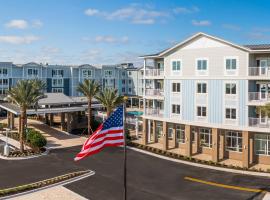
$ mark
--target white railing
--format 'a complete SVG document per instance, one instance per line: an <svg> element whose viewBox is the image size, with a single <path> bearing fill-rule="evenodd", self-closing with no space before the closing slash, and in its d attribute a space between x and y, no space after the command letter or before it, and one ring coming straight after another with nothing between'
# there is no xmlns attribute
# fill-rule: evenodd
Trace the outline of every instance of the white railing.
<svg viewBox="0 0 270 200"><path fill-rule="evenodd" d="M270 121L266 118L251 118L250 116L249 121L249 126L251 127L266 128L270 128Z"/></svg>
<svg viewBox="0 0 270 200"><path fill-rule="evenodd" d="M270 101L270 94L266 93L256 92L249 92L249 101L256 101L265 102Z"/></svg>
<svg viewBox="0 0 270 200"><path fill-rule="evenodd" d="M270 76L270 66L266 66L268 67L250 67L248 68L249 72L249 76Z"/></svg>
<svg viewBox="0 0 270 200"><path fill-rule="evenodd" d="M163 90L161 89L146 89L145 94L147 96L163 96Z"/></svg>
<svg viewBox="0 0 270 200"><path fill-rule="evenodd" d="M145 76L155 76L153 77L158 76L163 76L164 75L164 71L159 69L146 69L145 74Z"/></svg>
<svg viewBox="0 0 270 200"><path fill-rule="evenodd" d="M153 109L155 108L147 108L145 114L146 115L150 116L163 117L163 110L162 110L158 108Z"/></svg>

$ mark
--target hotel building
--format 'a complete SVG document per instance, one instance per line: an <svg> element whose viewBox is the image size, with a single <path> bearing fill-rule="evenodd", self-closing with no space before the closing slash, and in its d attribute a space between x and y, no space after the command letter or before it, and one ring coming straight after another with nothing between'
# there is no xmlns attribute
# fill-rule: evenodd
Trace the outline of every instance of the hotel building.
<svg viewBox="0 0 270 200"><path fill-rule="evenodd" d="M203 33L199 33L170 48L156 54L142 56L144 60L144 87L143 98L144 104L143 127L143 144L148 145L158 145L165 150L172 150L188 157L202 155L203 158L217 162L229 159L241 163L243 167L249 167L254 163L270 164L270 120L266 113L261 112L258 107L270 103L270 45L238 45Z"/></svg>

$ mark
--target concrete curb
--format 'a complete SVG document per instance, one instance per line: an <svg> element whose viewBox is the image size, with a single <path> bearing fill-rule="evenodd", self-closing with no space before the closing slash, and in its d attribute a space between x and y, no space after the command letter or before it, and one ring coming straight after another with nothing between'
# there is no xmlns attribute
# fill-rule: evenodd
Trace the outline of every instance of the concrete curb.
<svg viewBox="0 0 270 200"><path fill-rule="evenodd" d="M57 186L63 186L67 184L75 182L80 180L86 178L95 174L95 172L91 170L89 170L89 173L78 176L64 181L53 184L39 188L23 192L16 194L3 197L0 198L0 200L8 199L24 195L28 194L42 190Z"/></svg>
<svg viewBox="0 0 270 200"><path fill-rule="evenodd" d="M36 155L29 156L23 157L7 157L0 155L0 159L7 160L24 160L29 159L36 158L47 155L49 154L50 148L46 148L46 151L40 154Z"/></svg>
<svg viewBox="0 0 270 200"><path fill-rule="evenodd" d="M270 176L270 174L268 173L255 172L240 170L230 169L228 168L218 167L207 165L185 161L177 159L171 158L161 155L156 154L148 151L143 150L133 147L127 146L127 148L138 152L146 154L152 156L162 159L166 160L183 164L193 166L198 167L215 170L239 174L246 175L256 176L267 177L269 178Z"/></svg>

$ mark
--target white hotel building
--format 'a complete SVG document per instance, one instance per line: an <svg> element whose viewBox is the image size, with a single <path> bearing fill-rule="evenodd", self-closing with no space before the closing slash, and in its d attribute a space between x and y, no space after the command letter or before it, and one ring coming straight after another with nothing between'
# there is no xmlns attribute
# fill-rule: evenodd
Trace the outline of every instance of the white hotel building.
<svg viewBox="0 0 270 200"><path fill-rule="evenodd" d="M270 102L270 45L238 45L203 33L199 33L172 47L156 54L142 56L144 60L144 88L143 143L149 145L158 143L166 150L172 149L186 156L204 155L215 162L228 159L235 160L242 163L243 167L248 167L255 163L270 164L270 120L265 113L260 112L257 108Z"/></svg>

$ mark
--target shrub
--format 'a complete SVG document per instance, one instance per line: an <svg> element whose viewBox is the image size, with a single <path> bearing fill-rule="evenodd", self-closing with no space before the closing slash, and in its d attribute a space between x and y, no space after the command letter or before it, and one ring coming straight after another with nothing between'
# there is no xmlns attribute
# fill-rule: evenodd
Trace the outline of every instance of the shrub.
<svg viewBox="0 0 270 200"><path fill-rule="evenodd" d="M47 144L47 140L46 139L40 132L36 131L33 129L28 129L27 134L27 141L30 145L31 146L34 148L38 148L39 149L43 147Z"/></svg>

